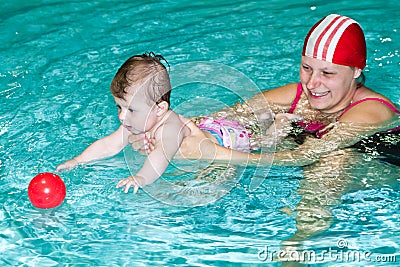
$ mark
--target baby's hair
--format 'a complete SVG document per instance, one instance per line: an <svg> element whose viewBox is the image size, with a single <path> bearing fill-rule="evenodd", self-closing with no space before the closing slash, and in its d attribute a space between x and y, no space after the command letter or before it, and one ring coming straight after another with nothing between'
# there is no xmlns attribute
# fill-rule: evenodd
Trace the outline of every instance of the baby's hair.
<svg viewBox="0 0 400 267"><path fill-rule="evenodd" d="M111 91L114 97L123 99L130 90L132 86L143 86L146 91L146 95L149 101L158 104L165 100L170 106L170 94L171 88L170 81L167 69L161 61L165 61L169 70L170 66L164 57L153 52L145 53L141 55L135 55L126 60L118 70L113 79L111 85Z"/></svg>
<svg viewBox="0 0 400 267"><path fill-rule="evenodd" d="M158 59L158 60L161 64L161 60L165 61L166 65L167 63L168 69L168 73L170 70L170 66L167 60L161 55L157 54L157 55L153 52L148 52L146 53L145 53L141 56L148 56L153 58Z"/></svg>

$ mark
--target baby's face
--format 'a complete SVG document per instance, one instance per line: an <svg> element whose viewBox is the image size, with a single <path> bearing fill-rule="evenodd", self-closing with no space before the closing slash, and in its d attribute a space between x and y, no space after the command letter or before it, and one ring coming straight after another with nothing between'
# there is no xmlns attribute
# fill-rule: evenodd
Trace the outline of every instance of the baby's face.
<svg viewBox="0 0 400 267"><path fill-rule="evenodd" d="M125 95L124 99L116 98L114 97L116 104L118 108L118 113L119 119L122 125L129 131L134 134L145 133L152 129L158 121L158 117L156 113L156 104L150 106L143 90L133 93L129 93Z"/></svg>

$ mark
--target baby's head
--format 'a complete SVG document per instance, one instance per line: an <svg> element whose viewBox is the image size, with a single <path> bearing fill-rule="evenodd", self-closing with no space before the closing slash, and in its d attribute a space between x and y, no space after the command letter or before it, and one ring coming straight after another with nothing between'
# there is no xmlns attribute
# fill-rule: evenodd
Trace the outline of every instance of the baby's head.
<svg viewBox="0 0 400 267"><path fill-rule="evenodd" d="M114 97L130 101L128 96L132 96L138 92L138 90L144 90L144 93L149 106L160 103L164 101L170 105L170 94L171 88L170 81L167 69L160 61L163 60L168 64L168 62L160 55L156 55L152 52L133 56L123 63L123 64L118 70L111 84L111 92Z"/></svg>

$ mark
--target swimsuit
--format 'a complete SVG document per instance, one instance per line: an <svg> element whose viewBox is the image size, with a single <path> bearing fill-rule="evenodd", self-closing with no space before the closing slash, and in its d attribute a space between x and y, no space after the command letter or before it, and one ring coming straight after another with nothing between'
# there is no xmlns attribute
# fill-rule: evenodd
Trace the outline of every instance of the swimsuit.
<svg viewBox="0 0 400 267"><path fill-rule="evenodd" d="M206 117L199 123L197 125L201 130L205 130L209 132L214 136L215 136L221 146L228 148L245 152L249 152L252 149L250 145L250 134L248 130L241 125L236 121L227 120L223 118L214 119L210 117Z"/></svg>
<svg viewBox="0 0 400 267"><path fill-rule="evenodd" d="M397 127L381 132L376 133L363 139L351 146L358 149L360 151L367 153L380 155L381 159L393 164L400 166L400 124ZM292 135L297 139L298 143L302 143L304 136L301 136L301 132L310 133L321 139L330 129L327 124L316 121L300 121L295 126ZM400 115L400 111L394 105L387 101L380 98L364 98L351 104L340 113L335 120L338 121L345 113L358 104L367 101L377 101L385 105L395 113ZM298 83L296 96L290 108L289 113L293 113L301 97L303 89L301 83Z"/></svg>
<svg viewBox="0 0 400 267"><path fill-rule="evenodd" d="M307 122L301 121L296 123L306 132L314 134L318 138L322 138L322 136L326 134L329 130L323 129L329 124L325 124L318 121L311 121ZM343 110L341 114L336 118L336 122L348 111L355 106L363 102L371 100L380 102L388 107L393 111L398 114L400 114L400 112L394 105L387 101L380 98L364 98L353 103ZM301 83L298 83L296 96L290 108L289 113L293 113L301 97L303 89ZM400 126L395 128L388 131L400 130Z"/></svg>

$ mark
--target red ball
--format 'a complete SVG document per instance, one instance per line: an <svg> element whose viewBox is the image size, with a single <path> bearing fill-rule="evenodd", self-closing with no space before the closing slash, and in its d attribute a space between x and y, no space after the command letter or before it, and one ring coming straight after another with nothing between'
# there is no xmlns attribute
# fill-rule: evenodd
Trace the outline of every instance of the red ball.
<svg viewBox="0 0 400 267"><path fill-rule="evenodd" d="M66 195L66 187L62 179L58 175L51 173L40 173L32 179L28 187L28 196L31 202L35 207L40 208L54 208L62 203Z"/></svg>

